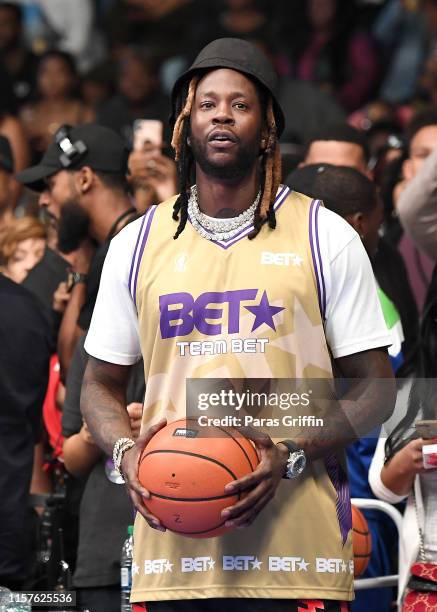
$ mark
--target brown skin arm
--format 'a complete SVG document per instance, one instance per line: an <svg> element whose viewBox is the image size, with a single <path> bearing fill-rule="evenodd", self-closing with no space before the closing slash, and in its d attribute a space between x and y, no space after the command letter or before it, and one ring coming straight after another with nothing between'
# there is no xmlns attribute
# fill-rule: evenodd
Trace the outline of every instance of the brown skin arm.
<svg viewBox="0 0 437 612"><path fill-rule="evenodd" d="M337 359L334 363L339 372L337 376L346 379L352 379L353 385L338 404L338 409L332 412L325 421L322 429L312 429L311 439L307 434L304 438L295 440L305 451L308 458L312 460L320 458L353 442L385 421L392 415L396 398L396 390L393 372L386 349L372 349Z"/></svg>
<svg viewBox="0 0 437 612"><path fill-rule="evenodd" d="M77 342L85 332L76 324L82 307L85 302L86 294L86 285L83 283L78 283L73 289L68 303L65 310L59 332L58 341L58 353L61 371L61 379L64 383L67 375Z"/></svg>
<svg viewBox="0 0 437 612"><path fill-rule="evenodd" d="M392 369L385 349L376 349L362 352L338 359L334 362L342 377L357 381L339 403L339 410L335 410L331 417L325 420L323 428L312 428L309 435L305 431L305 437L295 439L296 444L304 449L308 460L319 459L344 447L389 418L394 408L396 392ZM222 515L228 526L247 527L254 521L258 514L274 496L285 470L289 452L287 448L280 443L276 445L267 434L248 435L254 442L260 456L260 463L253 473L226 486L226 493L250 491L244 498L233 506L223 510ZM384 393L381 393L381 379L386 379L384 383Z"/></svg>
<svg viewBox="0 0 437 612"><path fill-rule="evenodd" d="M126 391L130 367L106 362L95 358L90 357L85 371L81 394L81 409L84 419L95 442L107 455L111 457L115 442L122 437L131 437L131 430L129 417L126 407Z"/></svg>
<svg viewBox="0 0 437 612"><path fill-rule="evenodd" d="M67 374L77 342L85 332L78 326L78 320L82 307L86 300L86 284L81 282L74 286L71 292L71 296L66 306L63 316L58 338L58 353L61 371L61 380L65 382ZM94 245L90 239L85 239L74 253L72 264L74 271L83 274L88 274L95 249Z"/></svg>
<svg viewBox="0 0 437 612"><path fill-rule="evenodd" d="M67 470L76 477L84 477L90 470L97 461L101 455L101 450L95 443L85 423L84 423L80 431L64 440L63 449L64 464Z"/></svg>
<svg viewBox="0 0 437 612"><path fill-rule="evenodd" d="M115 442L121 437L132 438L132 432L129 414L126 408L126 394L127 384L130 372L130 366L113 364L90 357L85 372L81 395L81 410L90 432L95 442L111 458ZM135 507L146 520L150 526L161 531L166 531L154 515L150 514L144 504L144 500L150 497L149 492L138 482L138 464L142 451L154 434L167 424L164 419L137 438L135 446L124 453L121 467L128 492Z"/></svg>
<svg viewBox="0 0 437 612"><path fill-rule="evenodd" d="M419 439L411 440L411 441L394 455L387 464L385 464L381 471L381 479L384 485L395 494L400 495L407 495L412 489L416 474L427 473L423 465L423 461L422 446L432 443L428 440Z"/></svg>
<svg viewBox="0 0 437 612"><path fill-rule="evenodd" d="M72 474L77 477L82 477L89 473L102 454L101 450L96 444L93 437L90 432L87 424L83 422L82 428L75 434L65 439L63 446L63 456L66 469ZM138 438L140 431L142 408L142 404L134 402L128 405L127 410L130 420L131 432L130 437L135 440Z"/></svg>

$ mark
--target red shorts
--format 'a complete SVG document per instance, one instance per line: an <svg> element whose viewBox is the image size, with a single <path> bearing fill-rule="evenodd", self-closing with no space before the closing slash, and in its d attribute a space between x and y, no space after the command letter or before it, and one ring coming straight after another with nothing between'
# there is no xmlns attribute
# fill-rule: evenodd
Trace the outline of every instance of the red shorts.
<svg viewBox="0 0 437 612"><path fill-rule="evenodd" d="M328 600L315 600L241 599L204 599L200 600L191 600L137 603L132 606L133 612L197 612L219 612L223 610L237 610L240 612L265 612L267 601L269 612L317 612L321 611L330 612L350 612L349 602L343 602Z"/></svg>

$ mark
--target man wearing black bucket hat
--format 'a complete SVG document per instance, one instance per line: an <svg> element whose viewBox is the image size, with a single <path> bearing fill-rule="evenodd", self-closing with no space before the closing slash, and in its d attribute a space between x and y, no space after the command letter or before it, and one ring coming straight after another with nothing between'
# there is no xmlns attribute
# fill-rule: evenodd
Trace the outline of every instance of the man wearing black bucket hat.
<svg viewBox="0 0 437 612"><path fill-rule="evenodd" d="M173 145L178 163L180 195L152 208L113 239L106 260L96 306L85 347L90 356L82 390L82 410L93 435L121 471L136 509L132 597L135 611L255 611L346 610L353 593L351 513L342 447L354 436L342 431L334 415L326 430L302 434L292 441L272 430L260 437L246 432L258 450L261 464L247 477L228 484L218 497L237 495L239 501L223 508L216 528L239 527L216 537L205 538L204 516L197 511L198 524L185 529L184 537L171 531L184 531L184 517L177 513L164 524L147 510L147 500L155 495L142 487L137 478L139 457L145 445L166 423L186 416L185 382L189 379L286 379L333 378L331 356L344 376L368 379L346 405L352 428L370 429L391 414L394 393L391 379L383 399L370 389L376 377L392 377L385 348L390 343L377 299L371 268L358 236L344 221L315 202L280 185L279 137L285 123L275 96L275 75L266 57L253 44L237 39L220 39L209 44L175 85L173 92ZM134 444L123 402L129 368L143 355L146 383L141 436ZM176 496L178 463L169 477L169 497Z"/></svg>

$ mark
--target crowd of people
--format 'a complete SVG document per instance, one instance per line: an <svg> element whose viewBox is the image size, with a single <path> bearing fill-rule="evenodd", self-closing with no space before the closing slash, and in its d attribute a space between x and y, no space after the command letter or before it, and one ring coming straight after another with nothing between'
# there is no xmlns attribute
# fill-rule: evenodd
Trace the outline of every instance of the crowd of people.
<svg viewBox="0 0 437 612"><path fill-rule="evenodd" d="M0 586L20 590L75 588L78 611L105 612L120 611L120 553L136 508L134 539L157 549L150 555L169 555L145 529L164 529L138 502L140 490L128 459L122 472L132 490L129 498L110 450L119 437L144 442L145 432L154 424L155 378L168 395L173 371L169 354L157 362L159 321L139 292L155 294L158 273L169 282L161 287L168 294L175 271L184 274L188 256L197 249L197 269L190 268L189 292L226 290L214 269L228 266L240 283L258 273L258 249L289 252L286 213L294 202L300 213L289 235L313 257L314 272L301 303L319 325L314 342L323 344L323 368L307 370L321 377L339 374L345 378L396 378L398 393L393 415L389 391L369 434L345 444L351 497L382 499L403 512L403 529L399 535L390 520L378 512L365 512L374 547L365 577L399 574L398 586L357 591L351 610L385 612L406 603L411 566L418 558L437 563L436 519L437 471L424 468L422 447L427 444L415 427L417 420L436 420L435 393L437 318L437 2L433 0L382 0L378 3L350 0L21 0L0 2L0 7L0 359ZM222 128L217 144L237 122L231 114L248 110L246 126L230 145L216 144L215 155L227 155L246 138L247 146L227 174L216 171L201 142L206 121ZM224 91L237 73L242 97L260 99L256 145L249 139L254 103L238 102L231 112L219 109L219 93L207 94L213 101L199 102L207 84L211 91ZM236 217L253 202L257 202L246 253L243 239L228 245L226 220L212 217ZM247 47L217 46L216 55L197 56L209 42L224 37L251 43L247 64L239 62ZM314 215L320 236L319 258L301 236L305 214ZM121 423L118 437L103 426L103 411L96 388ZM287 281L276 269L269 272L283 288L262 277L278 301ZM311 364L311 346L301 353L291 348L283 360ZM337 583L332 597L343 611L350 587ZM276 367L267 368L278 377L298 377L297 365ZM287 331L275 346L283 348L289 336L305 344L304 328ZM268 595L219 595L199 578L209 597L279 597L277 590ZM133 588L137 603L146 602L144 575ZM228 260L214 260L208 249L216 241ZM344 475L339 461L333 477L326 458L326 472L334 483ZM181 363L176 366L182 379L198 371ZM115 399L123 398L126 420L116 415ZM196 209L217 233L209 234L195 216ZM162 576L149 588L159 602ZM318 466L318 453L302 445L311 462ZM301 295L300 280L290 280L290 292ZM232 509L229 517L242 527L247 525ZM226 362L232 379L242 374ZM267 65L279 76L275 87ZM310 589L307 598L315 600L319 593ZM216 202L227 197L229 206Z"/></svg>

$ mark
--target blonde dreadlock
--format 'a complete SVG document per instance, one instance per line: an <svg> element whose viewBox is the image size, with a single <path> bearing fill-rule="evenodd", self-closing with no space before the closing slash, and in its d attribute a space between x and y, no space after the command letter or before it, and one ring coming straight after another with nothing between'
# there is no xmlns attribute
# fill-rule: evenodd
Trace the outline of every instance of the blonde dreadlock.
<svg viewBox="0 0 437 612"><path fill-rule="evenodd" d="M177 239L185 227L188 217L188 204L190 184L190 173L193 162L193 158L190 147L186 144L189 133L189 121L197 84L199 77L194 76L187 86L183 87L176 101L176 108L177 118L175 123L171 145L175 151L175 159L177 163L179 190L179 195L173 207L173 220L180 221L173 239Z"/></svg>
<svg viewBox="0 0 437 612"><path fill-rule="evenodd" d="M187 139L189 135L189 117L190 117L199 77L195 76L183 87L176 100L175 113L177 117L174 126L171 145L175 152L175 159L177 164L180 194L173 207L173 220L180 221L173 239L177 239L184 229L188 218L188 204L190 185L190 174L194 160L190 148L187 144ZM276 229L276 220L274 206L275 197L281 180L281 159L272 99L269 95L266 112L267 120L266 146L262 154L262 162L261 197L255 213L253 230L248 236L249 240L255 238L266 221L271 229Z"/></svg>
<svg viewBox="0 0 437 612"><path fill-rule="evenodd" d="M277 137L277 132L276 123L274 115L272 99L269 97L267 108L267 144L262 157L262 167L263 171L262 182L262 196L255 212L254 223L254 229L248 236L249 240L255 238L266 221L271 229L275 229L276 225L276 218L274 208L274 204L278 188L281 181L281 158L279 145Z"/></svg>
<svg viewBox="0 0 437 612"><path fill-rule="evenodd" d="M196 91L196 88L199 78L195 76L191 80L189 84L188 91L185 104L182 110L179 114L175 122L171 144L172 147L175 151L175 161L180 160L181 150L182 132L184 127L185 121L190 115Z"/></svg>

